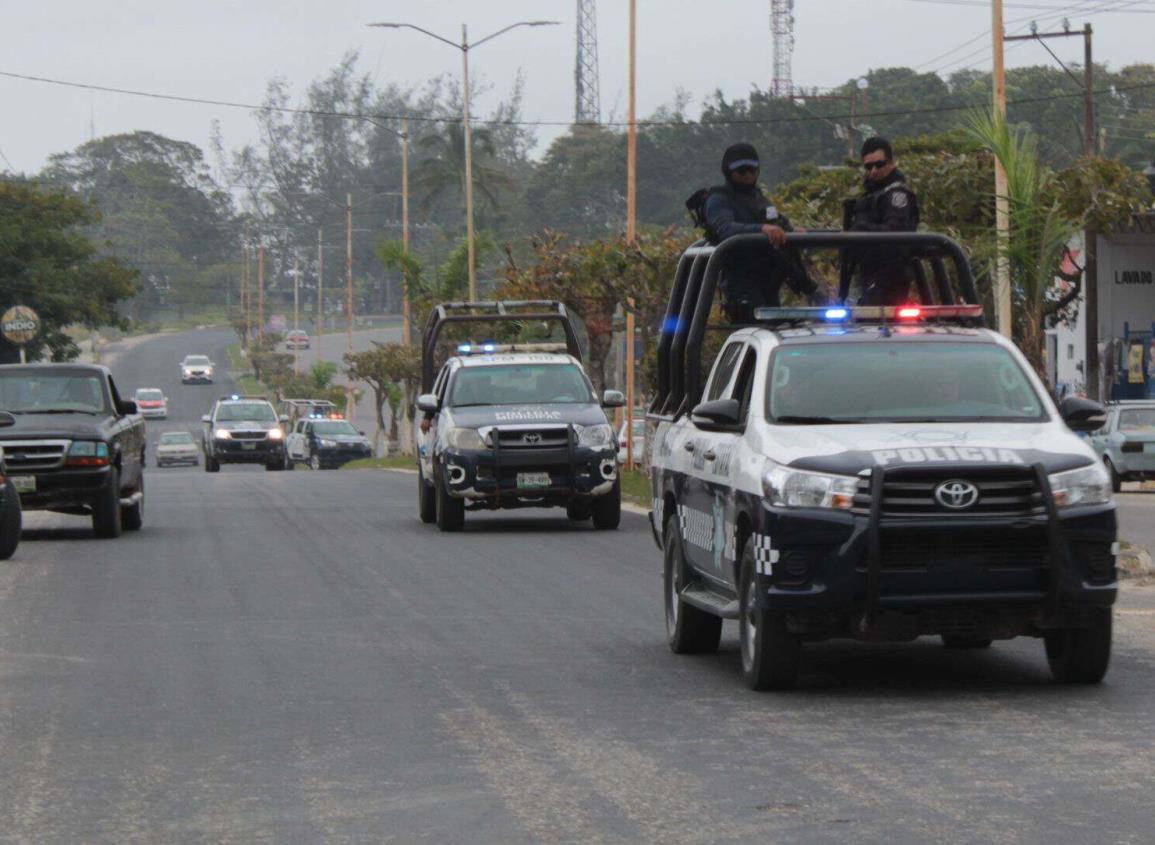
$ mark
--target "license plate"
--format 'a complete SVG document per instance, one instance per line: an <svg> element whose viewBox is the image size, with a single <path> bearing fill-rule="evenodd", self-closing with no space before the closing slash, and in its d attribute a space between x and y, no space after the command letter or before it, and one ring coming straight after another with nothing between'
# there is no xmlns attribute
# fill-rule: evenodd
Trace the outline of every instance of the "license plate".
<svg viewBox="0 0 1155 845"><path fill-rule="evenodd" d="M36 492L36 476L9 476L10 480L14 488L18 492Z"/></svg>
<svg viewBox="0 0 1155 845"><path fill-rule="evenodd" d="M518 488L548 488L550 485L550 477L548 473L517 473L517 484Z"/></svg>
<svg viewBox="0 0 1155 845"><path fill-rule="evenodd" d="M242 450L256 450L256 443L242 443Z"/></svg>

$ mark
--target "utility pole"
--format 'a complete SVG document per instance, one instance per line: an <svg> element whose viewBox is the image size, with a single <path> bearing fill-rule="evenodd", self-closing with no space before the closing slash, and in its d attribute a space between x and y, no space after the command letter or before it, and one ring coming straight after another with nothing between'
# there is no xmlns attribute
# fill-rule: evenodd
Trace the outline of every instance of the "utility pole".
<svg viewBox="0 0 1155 845"><path fill-rule="evenodd" d="M410 244L409 217L409 138L407 118L402 118L401 125L402 159L402 240L404 256L408 259ZM404 270L402 274L403 298L402 308L403 316L403 324L402 341L404 346L411 346L411 325L410 296L408 272Z"/></svg>
<svg viewBox="0 0 1155 845"><path fill-rule="evenodd" d="M347 328L347 355L351 355L353 350L352 338L353 326L353 264L352 231L352 195L348 192L346 206L347 228L347 250L346 261L347 279L346 302ZM347 395L346 416L351 422L354 416L353 399L354 393L352 376L349 374L347 384Z"/></svg>
<svg viewBox="0 0 1155 845"><path fill-rule="evenodd" d="M258 248L258 320L257 333L258 341L263 341L264 333L264 248L262 243Z"/></svg>
<svg viewBox="0 0 1155 845"><path fill-rule="evenodd" d="M636 63L636 0L630 0L629 9L628 43L629 47L628 137L627 186L627 240L632 245L636 242L637 184ZM635 328L634 303L631 297L626 304L626 469L634 470L633 437L635 368Z"/></svg>
<svg viewBox="0 0 1155 845"><path fill-rule="evenodd" d="M1086 394L1093 399L1100 399L1102 387L1099 382L1099 340L1097 251L1097 230L1091 225L1084 230L1084 302L1085 368L1084 376ZM1084 115L1083 136L1084 156L1092 159L1097 153L1095 125L1092 38L1092 26L1086 23L1082 30L1071 30L1066 28L1062 31L1005 37L1006 41L1042 40L1054 38L1080 37L1084 38L1084 56L1082 86L1084 97ZM1060 61L1060 65L1075 81L1079 81Z"/></svg>
<svg viewBox="0 0 1155 845"><path fill-rule="evenodd" d="M300 273L299 268L299 254L294 250L294 330L299 330L300 325L299 294ZM299 374L299 338L294 341L294 374Z"/></svg>
<svg viewBox="0 0 1155 845"><path fill-rule="evenodd" d="M315 355L317 361L323 361L321 346L324 325L323 262L323 230L318 227L318 239L317 243L318 257L317 311L316 330L316 350Z"/></svg>
<svg viewBox="0 0 1155 845"><path fill-rule="evenodd" d="M1006 171L996 156L995 163L996 234L996 263L994 292L997 330L1009 339L1013 333L1012 302L1008 253L1009 249L1009 210ZM1004 51L1004 24L1002 0L992 0L993 94L993 103L996 119L1005 123L1006 117L1006 97Z"/></svg>
<svg viewBox="0 0 1155 845"><path fill-rule="evenodd" d="M246 221L244 237L242 245L243 263L241 277L241 306L243 314L244 330L242 347L248 349L251 328L250 323L250 289L251 261L249 245L248 224Z"/></svg>

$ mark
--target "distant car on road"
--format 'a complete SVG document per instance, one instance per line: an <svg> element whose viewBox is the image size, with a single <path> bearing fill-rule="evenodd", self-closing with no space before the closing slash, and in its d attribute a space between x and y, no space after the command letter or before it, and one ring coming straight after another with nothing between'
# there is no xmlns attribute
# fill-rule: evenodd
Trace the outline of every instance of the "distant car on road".
<svg viewBox="0 0 1155 845"><path fill-rule="evenodd" d="M134 398L141 416L148 418L156 418L163 419L167 417L167 398L160 389L152 388L138 388L135 393Z"/></svg>
<svg viewBox="0 0 1155 845"><path fill-rule="evenodd" d="M293 430L288 436L286 443L287 459L290 465L304 462L313 470L335 469L352 460L372 457L372 447L367 437L346 420L302 418L298 420Z"/></svg>
<svg viewBox="0 0 1155 845"><path fill-rule="evenodd" d="M145 426L134 401L122 400L107 367L77 364L28 364L0 366L0 407L15 417L14 423L0 429L0 445L4 450L8 482L19 492L23 509L90 515L96 536L110 538L119 536L122 531L142 528L144 508L143 462L146 447Z"/></svg>
<svg viewBox="0 0 1155 845"><path fill-rule="evenodd" d="M187 431L172 431L161 434L156 451L156 464L158 468L167 466L180 465L188 465L195 466L199 464L200 450L193 435Z"/></svg>
<svg viewBox="0 0 1155 845"><path fill-rule="evenodd" d="M1092 433L1090 440L1092 446L1103 461L1110 474L1113 491L1119 492L1123 481L1155 479L1155 401L1132 400L1109 404L1106 422L1102 428Z"/></svg>
<svg viewBox="0 0 1155 845"><path fill-rule="evenodd" d="M288 332L286 336L285 343L286 349L310 349L310 339L308 334L303 330L296 329Z"/></svg>
<svg viewBox="0 0 1155 845"><path fill-rule="evenodd" d="M18 545L22 528L22 517L19 494L6 476L2 449L0 449L0 560L7 560L13 555ZM0 412L0 427L7 427L15 424L15 417L5 412Z"/></svg>
<svg viewBox="0 0 1155 845"><path fill-rule="evenodd" d="M204 424L203 443L206 472L217 473L222 463L263 463L268 471L277 471L285 469L284 431L281 424L285 417L279 419L273 407L265 397L224 396L215 403L211 413L201 417Z"/></svg>
<svg viewBox="0 0 1155 845"><path fill-rule="evenodd" d="M191 354L185 356L180 365L182 384L204 383L209 384L213 383L214 364L207 356Z"/></svg>

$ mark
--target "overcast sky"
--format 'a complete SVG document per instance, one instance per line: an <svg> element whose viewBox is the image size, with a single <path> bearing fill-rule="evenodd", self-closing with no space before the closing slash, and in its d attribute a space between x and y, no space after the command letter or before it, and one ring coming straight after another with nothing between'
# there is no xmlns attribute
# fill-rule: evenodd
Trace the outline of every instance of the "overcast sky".
<svg viewBox="0 0 1155 845"><path fill-rule="evenodd" d="M335 65L347 50L360 50L361 68L379 80L418 84L442 72L460 73L460 52L414 32L365 28L370 21L408 21L457 40L464 22L475 39L519 20L557 19L558 27L516 30L478 48L470 60L473 74L493 89L476 106L482 113L510 88L520 68L526 76L525 118L566 121L572 118L575 0L249 0L178 3L167 0L54 0L29 4L6 0L0 38L0 71L187 96L260 104L269 78L283 75L297 91ZM989 4L973 0L796 0L794 81L805 86L834 86L873 67L905 65L927 70L990 66ZM768 0L638 0L639 116L671 101L678 87L690 92L696 103L716 88L732 98L744 97L753 84L766 88L772 71ZM212 120L220 120L227 145L237 147L253 138L254 126L250 111L85 91L1 77L0 166L30 173L39 169L49 154L70 149L96 135L146 129L207 147ZM1095 59L1114 68L1155 58L1155 0L1007 0L1008 32L1025 29L1030 15L1054 29L1067 8L1073 28L1089 20L1095 27ZM598 0L602 113L624 117L626 106L627 1ZM1052 62L1039 44L1015 45L1007 54L1008 66ZM1081 62L1082 39L1050 42L1064 61ZM541 130L542 145L559 130ZM1103 13L1116 7L1137 10L1130 13Z"/></svg>

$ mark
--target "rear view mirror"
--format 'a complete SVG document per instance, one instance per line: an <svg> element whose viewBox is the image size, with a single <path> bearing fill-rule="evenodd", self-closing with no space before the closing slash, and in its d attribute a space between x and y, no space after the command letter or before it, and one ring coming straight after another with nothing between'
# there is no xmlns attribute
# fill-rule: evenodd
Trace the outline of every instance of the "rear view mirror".
<svg viewBox="0 0 1155 845"><path fill-rule="evenodd" d="M290 421L290 417L286 414L281 414L278 418L281 423L286 423Z"/></svg>
<svg viewBox="0 0 1155 845"><path fill-rule="evenodd" d="M738 425L740 420L740 402L735 399L720 399L699 404L691 411L691 422L697 427L706 430L729 427Z"/></svg>
<svg viewBox="0 0 1155 845"><path fill-rule="evenodd" d="M417 408L423 412L428 413L435 413L439 411L440 407L440 402L435 394L421 394L417 399Z"/></svg>
<svg viewBox="0 0 1155 845"><path fill-rule="evenodd" d="M622 392L617 390L605 390L603 394L602 403L603 407L610 408L622 407L625 403L625 398Z"/></svg>
<svg viewBox="0 0 1155 845"><path fill-rule="evenodd" d="M1103 405L1096 401L1080 397L1069 396L1062 400L1060 406L1061 416L1071 430L1078 432L1091 432L1102 428L1106 423L1106 410Z"/></svg>
<svg viewBox="0 0 1155 845"><path fill-rule="evenodd" d="M118 404L117 411L122 416L133 415L138 413L138 410L136 402L131 400L121 400Z"/></svg>
<svg viewBox="0 0 1155 845"><path fill-rule="evenodd" d="M211 416L207 414L201 416L201 423L207 424L211 423Z"/></svg>

